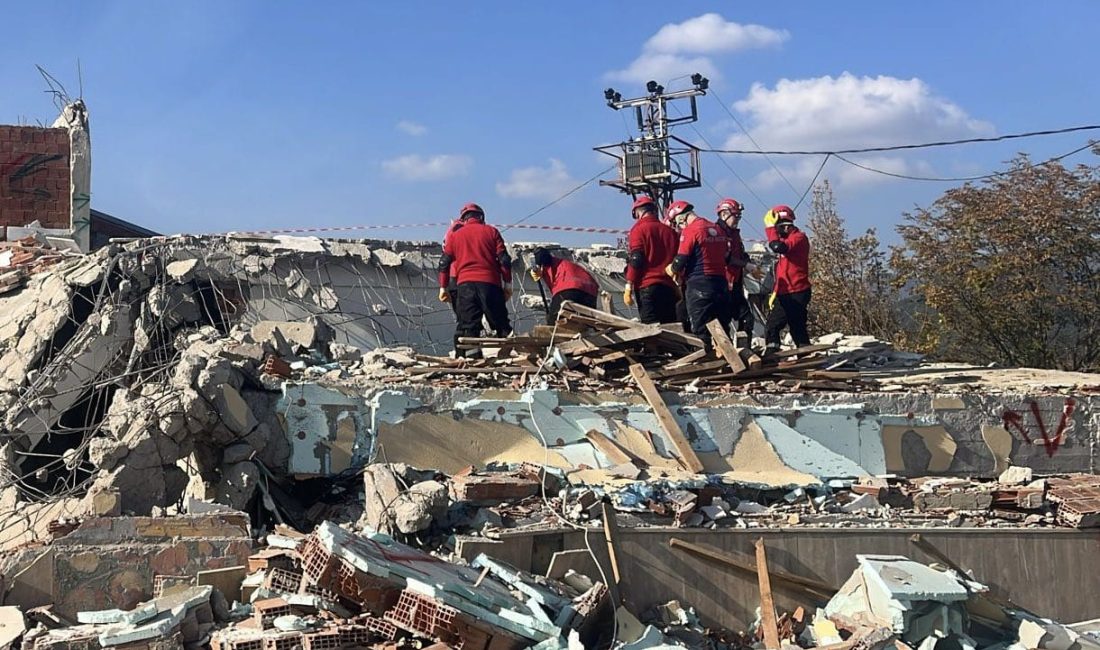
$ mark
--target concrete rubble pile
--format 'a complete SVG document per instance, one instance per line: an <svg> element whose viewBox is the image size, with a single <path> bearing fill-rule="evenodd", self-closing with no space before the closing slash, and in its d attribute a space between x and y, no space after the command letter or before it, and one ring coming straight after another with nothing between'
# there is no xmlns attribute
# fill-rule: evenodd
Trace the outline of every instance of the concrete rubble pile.
<svg viewBox="0 0 1100 650"><path fill-rule="evenodd" d="M157 596L128 610L112 609L77 612L74 625L55 615L49 624L40 624L23 635L23 650L74 648L195 648L207 646L219 650L294 648L325 650L372 647L404 647L509 648L566 648L570 638L594 646L608 629L611 610L606 586L574 573L559 581L531 575L482 555L465 567L402 544L386 535L368 530L359 536L326 521L307 537L289 530L269 536L270 546L248 556L247 564L191 576L160 576Z"/></svg>
<svg viewBox="0 0 1100 650"><path fill-rule="evenodd" d="M837 332L814 338L814 344L831 345L840 357L830 368L853 367L863 369L886 369L916 367L924 359L924 355L895 349L892 343L880 340L872 336L855 336Z"/></svg>
<svg viewBox="0 0 1100 650"><path fill-rule="evenodd" d="M760 615L753 629L741 633L705 628L691 607L674 600L645 612L640 620L620 610L621 647L634 649L675 648L763 648L774 647L886 650L982 649L1027 650L1086 650L1100 648L1100 635L1075 629L1083 626L1062 624L1036 615L990 594L989 588L964 573L941 565L925 565L903 556L881 555L857 555L858 567L831 598L807 597L807 602L820 603L780 614Z"/></svg>
<svg viewBox="0 0 1100 650"><path fill-rule="evenodd" d="M773 529L922 529L926 535L957 529L1031 529L1060 538L1100 526L1100 485L1094 455L1095 399L1048 386L1011 403L976 392L942 395L929 388L883 396L865 372L895 370L919 361L881 341L837 335L765 362L738 340L719 340L709 356L695 337L567 304L557 325L549 326L518 271L515 338L462 340L484 359L451 359L453 315L435 300L438 245L244 236L176 237L118 243L89 256L72 256L48 240L11 242L0 258L18 276L0 290L0 649L197 648L224 650L331 650L354 647L559 648L616 646L760 647L759 628L740 634L704 628L686 603L633 609L621 586L611 529L689 535ZM982 588L967 576L860 556L860 581L781 617L784 640L805 647L1051 647L1086 647L1090 639L1004 607L1004 617L969 609ZM578 253L612 294L620 291L624 261L620 252L595 249ZM508 551L511 564L492 558L519 535L562 535L555 549ZM923 600L893 584L900 569L944 587ZM553 573L544 567L556 553L573 553L579 568ZM885 591L868 592L876 574L885 577Z"/></svg>

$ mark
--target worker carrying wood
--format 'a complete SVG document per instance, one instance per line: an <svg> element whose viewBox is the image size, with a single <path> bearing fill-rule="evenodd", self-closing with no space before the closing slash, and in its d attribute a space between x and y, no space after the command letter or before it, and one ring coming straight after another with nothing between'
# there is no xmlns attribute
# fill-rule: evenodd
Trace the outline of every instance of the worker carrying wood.
<svg viewBox="0 0 1100 650"><path fill-rule="evenodd" d="M764 217L765 229L769 248L780 256L776 267L774 290L765 329L766 355L779 352L782 329L788 327L795 346L802 347L810 344L807 326L808 305L811 299L811 286L809 274L810 243L806 235L794 225L795 212L787 205L777 205L767 212Z"/></svg>
<svg viewBox="0 0 1100 650"><path fill-rule="evenodd" d="M716 210L718 219L716 223L729 241L730 255L726 275L731 294L733 318L737 321L737 330L744 333L751 344L753 334L754 320L753 313L746 296L744 286L744 274L752 266L742 238L739 226L743 211L743 205L734 198L724 198L718 204Z"/></svg>
<svg viewBox="0 0 1100 650"><path fill-rule="evenodd" d="M562 303L567 300L592 308L596 308L599 291L598 283L589 271L582 266L569 260L555 257L545 248L540 247L535 250L533 256L534 264L529 273L536 282L545 281L552 297L547 313L547 324L553 324L556 320Z"/></svg>
<svg viewBox="0 0 1100 650"><path fill-rule="evenodd" d="M695 213L693 205L685 201L675 201L669 206L668 215L682 229L676 256L665 272L672 278L683 276L684 280L686 306L692 332L703 340L707 351L712 349L711 335L707 327L709 321L717 319L723 330L728 333L733 314L732 303L727 279L730 251L729 241L718 226Z"/></svg>
<svg viewBox="0 0 1100 650"><path fill-rule="evenodd" d="M506 337L512 333L507 303L512 294L511 259L499 230L485 223L484 210L478 204L468 203L461 209L459 217L462 227L452 227L447 234L439 267L439 300L446 303L452 299L447 289L450 278L454 277L457 284L454 301L457 321L455 333L455 356L464 356L458 345L458 337L479 337L482 332L482 318L486 318L496 337ZM475 350L470 356L477 356L481 350Z"/></svg>
<svg viewBox="0 0 1100 650"><path fill-rule="evenodd" d="M658 205L650 196L642 196L633 203L632 216L635 221L628 235L628 261L626 271L626 286L623 296L625 305L633 306L636 300L640 319L643 324L676 322L675 306L679 298L679 292L674 280L665 274L664 270L676 256L677 237L674 231L658 218Z"/></svg>

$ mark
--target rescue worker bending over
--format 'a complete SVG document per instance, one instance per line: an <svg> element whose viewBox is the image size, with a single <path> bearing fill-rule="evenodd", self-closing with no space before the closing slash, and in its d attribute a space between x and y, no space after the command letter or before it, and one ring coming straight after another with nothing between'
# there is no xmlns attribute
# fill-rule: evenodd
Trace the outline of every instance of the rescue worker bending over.
<svg viewBox="0 0 1100 650"><path fill-rule="evenodd" d="M464 206L460 212L461 227L451 229L447 237L439 267L439 300L447 303L451 298L447 291L449 279L453 276L456 280L455 312L457 319L455 335L455 348L456 356L476 356L481 352L465 355L458 348L458 337L479 337L482 332L482 317L486 318L496 337L506 337L512 333L507 304L512 294L511 281L511 260L501 236L497 229L484 223L484 212L478 204L471 203Z"/></svg>
<svg viewBox="0 0 1100 650"><path fill-rule="evenodd" d="M766 213L764 221L769 248L780 256L776 269L773 302L765 326L766 355L773 354L779 351L782 330L787 326L797 348L811 344L807 329L807 315L811 294L809 270L810 243L806 235L794 225L795 214L791 207L779 204Z"/></svg>
<svg viewBox="0 0 1100 650"><path fill-rule="evenodd" d="M685 201L676 201L669 208L669 216L682 226L679 247L673 262L666 269L668 276L675 277L682 273L685 277L685 301L692 332L703 340L708 351L712 350L712 342L706 323L716 318L727 333L733 314L726 274L729 261L729 242L717 225L695 214L693 206Z"/></svg>
<svg viewBox="0 0 1100 650"><path fill-rule="evenodd" d="M737 320L737 330L744 333L748 338L748 344L752 341L754 322L753 313L746 296L744 286L744 273L749 270L750 259L746 251L739 227L744 207L736 199L726 198L720 201L716 209L718 219L717 224L729 240L730 257L726 275L730 287L733 318Z"/></svg>
<svg viewBox="0 0 1100 650"><path fill-rule="evenodd" d="M628 262L626 270L626 286L623 296L625 305L633 307L636 299L640 321L645 324L677 322L675 306L679 298L676 282L665 274L665 269L672 261L676 254L677 236L671 228L660 221L656 202L649 195L637 198L632 207L632 216L635 221L628 235Z"/></svg>
<svg viewBox="0 0 1100 650"><path fill-rule="evenodd" d="M567 300L592 308L596 308L599 289L597 281L584 267L572 261L552 256L548 250L540 247L534 251L534 266L529 273L536 282L545 281L552 296L551 302L547 314L547 324L555 324L562 303Z"/></svg>

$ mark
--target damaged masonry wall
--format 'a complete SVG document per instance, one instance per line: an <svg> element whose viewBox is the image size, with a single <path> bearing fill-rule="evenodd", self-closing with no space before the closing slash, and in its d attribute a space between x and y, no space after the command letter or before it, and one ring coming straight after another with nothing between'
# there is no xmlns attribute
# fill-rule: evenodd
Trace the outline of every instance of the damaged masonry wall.
<svg viewBox="0 0 1100 650"><path fill-rule="evenodd" d="M116 490L122 494L121 510L144 514L179 501L183 492L237 504L254 490L257 479L253 456L275 472L285 472L291 449L285 435L286 418L296 414L275 409L283 386L262 378L259 365L288 341L238 345L246 337L226 338L268 320L301 322L351 349L408 344L423 353L444 354L450 349L454 323L450 307L435 299L439 245L369 241L323 241L315 238L175 237L113 245L87 257L71 259L29 279L24 289L0 296L0 404L5 412L0 438L0 511L25 522L20 528L1 526L0 543L25 536L34 523L89 509L93 495ZM537 291L522 268L522 251L516 250L516 294L512 306L517 329L543 321ZM578 254L611 290L617 288L625 261L613 253L587 250ZM331 472L351 463L351 447L342 460L319 459L310 474ZM336 415L332 426L343 432L364 430L363 420ZM23 506L50 502L48 511Z"/></svg>
<svg viewBox="0 0 1100 650"><path fill-rule="evenodd" d="M1100 425L1097 397L971 393L902 393L754 395L711 399L698 395L667 395L680 426L710 473L730 474L739 481L775 484L816 482L822 478L886 474L994 477L1011 465L1029 467L1038 473L1097 472L1096 440ZM364 399L373 427L357 443L365 449L379 444L388 450L388 460L430 466L454 473L476 459L462 453L463 443L480 437L512 440L545 438L559 464L608 468L614 465L587 442L586 433L596 430L631 450L638 435L650 439L659 454L669 459L676 455L651 409L636 394L578 396L551 391L484 395L433 389L379 392ZM439 453L419 452L400 443L410 439L430 440ZM427 436L461 430L452 450ZM479 460L510 459L506 447Z"/></svg>
<svg viewBox="0 0 1100 650"><path fill-rule="evenodd" d="M312 238L175 237L116 245L33 276L21 291L0 296L0 402L5 412L0 439L0 547L28 539L41 523L62 516L98 511L105 495L119 495L118 510L142 514L178 503L186 495L244 507L261 482L259 463L274 473L311 476L339 473L376 455L392 432L424 435L424 420L444 433L438 442L487 426L486 439L522 432L516 444L537 444L539 429L567 464L603 465L580 440L592 428L617 438L633 431L653 432L658 451L668 452L650 410L631 396L614 396L589 404L568 403L566 396L542 391L525 398L394 385L380 391L378 382L287 382L263 370L272 357L300 355L331 338L331 358L381 346L412 345L418 353L446 353L454 329L450 307L435 300L439 245L369 241L324 241ZM1095 471L1096 398L1023 393L947 395L904 392L847 396L756 395L756 402L706 402L688 394L676 414L696 449L711 456L711 472L739 471L738 455L772 447L786 470L797 476L887 472L992 475L1010 462L1043 471ZM520 332L542 321L536 289L522 268L523 251L516 250L514 316ZM622 253L584 249L576 254L612 293L621 288Z"/></svg>

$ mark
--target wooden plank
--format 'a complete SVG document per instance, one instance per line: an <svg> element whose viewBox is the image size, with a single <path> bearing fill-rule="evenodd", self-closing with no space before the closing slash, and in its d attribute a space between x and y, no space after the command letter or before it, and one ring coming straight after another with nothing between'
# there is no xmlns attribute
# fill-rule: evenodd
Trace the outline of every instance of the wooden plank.
<svg viewBox="0 0 1100 650"><path fill-rule="evenodd" d="M785 358L787 357L826 351L833 349L837 346L830 344L816 344L777 352L771 355L774 358Z"/></svg>
<svg viewBox="0 0 1100 650"><path fill-rule="evenodd" d="M670 411L661 396L656 386L641 364L631 364L630 372L655 414L665 433L676 448L679 456L689 471L696 473L702 473L704 467Z"/></svg>
<svg viewBox="0 0 1100 650"><path fill-rule="evenodd" d="M563 343L557 347L562 353L574 355L597 351L643 340L657 336L663 332L653 325L638 325L631 328L610 332L589 335Z"/></svg>
<svg viewBox="0 0 1100 650"><path fill-rule="evenodd" d="M665 365L664 368L668 370L684 367L697 361L704 359L707 355L705 350L700 349L690 353Z"/></svg>
<svg viewBox="0 0 1100 650"><path fill-rule="evenodd" d="M762 359L749 348L740 349L741 356L745 363L749 369L759 369L763 364Z"/></svg>
<svg viewBox="0 0 1100 650"><path fill-rule="evenodd" d="M738 351L719 321L715 319L707 323L707 328L711 335L715 347L730 366L734 375L736 375L746 370L747 368Z"/></svg>
<svg viewBox="0 0 1100 650"><path fill-rule="evenodd" d="M617 608L622 602L619 586L621 581L621 574L617 556L618 536L618 526L615 511L607 499L601 502L601 511L604 528L604 532L607 549L612 571L612 575L608 577L610 583L608 587L613 603Z"/></svg>
<svg viewBox="0 0 1100 650"><path fill-rule="evenodd" d="M599 431L591 430L587 432L586 437L592 445L601 451L610 460L613 465L619 465L631 463L637 460L637 457L633 456L620 447L612 440Z"/></svg>
<svg viewBox="0 0 1100 650"><path fill-rule="evenodd" d="M495 367L491 366L483 367L472 367L454 368L439 366L437 367L412 367L405 370L411 375L419 375L435 373L448 374L470 374L468 375L497 373L506 374L522 374L531 370L527 368L508 366Z"/></svg>
<svg viewBox="0 0 1100 650"><path fill-rule="evenodd" d="M677 538L671 538L669 544L671 548L680 549L731 568L737 569L752 575L756 575L756 564L750 559L744 559L732 553L715 549L685 541ZM810 593L823 600L827 600L835 594L836 588L823 582L778 570L770 570L770 576L780 582Z"/></svg>
<svg viewBox="0 0 1100 650"><path fill-rule="evenodd" d="M775 608L772 595L764 542L762 537L755 541L757 571L761 601L761 627L763 631L765 646L768 650L777 650L781 648L779 639Z"/></svg>
<svg viewBox="0 0 1100 650"><path fill-rule="evenodd" d="M723 359L694 364L686 366L670 369L667 368L651 373L651 379L667 379L688 376L696 374L706 374L718 370L727 369L729 366L728 362Z"/></svg>
<svg viewBox="0 0 1100 650"><path fill-rule="evenodd" d="M634 327L638 325L636 321L591 308L570 301L566 301L562 303L561 314L575 314L581 317L591 319L599 323L612 327L622 329ZM661 328L664 332L660 338L697 348L703 347L703 343L698 337L678 331L679 325L671 326L665 323Z"/></svg>

